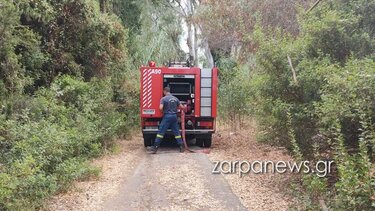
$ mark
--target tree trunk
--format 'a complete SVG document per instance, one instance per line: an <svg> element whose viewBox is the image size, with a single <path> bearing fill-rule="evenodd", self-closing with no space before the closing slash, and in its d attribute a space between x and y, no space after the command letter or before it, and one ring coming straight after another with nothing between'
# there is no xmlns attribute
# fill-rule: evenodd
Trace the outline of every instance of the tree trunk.
<svg viewBox="0 0 375 211"><path fill-rule="evenodd" d="M193 56L194 62L195 65L196 56L195 54L194 43L194 33L192 27L193 29L193 26L191 22L189 21L191 20L186 20L188 30L187 28L188 35L187 42L187 44L189 49L189 53L192 58Z"/></svg>
<svg viewBox="0 0 375 211"><path fill-rule="evenodd" d="M106 0L101 0L99 1L100 5L100 10L102 13L106 13Z"/></svg>
<svg viewBox="0 0 375 211"><path fill-rule="evenodd" d="M202 41L202 45L204 52L206 58L208 63L207 66L208 64L207 68L213 68L214 66L214 62L213 58L208 42L206 38L203 38Z"/></svg>
<svg viewBox="0 0 375 211"><path fill-rule="evenodd" d="M235 59L233 60L238 60L239 58L242 46L240 43L236 42L231 46L231 58Z"/></svg>
<svg viewBox="0 0 375 211"><path fill-rule="evenodd" d="M193 56L193 62L194 66L198 66L198 54L197 35L197 31L196 26L193 21L193 18L195 11L196 2L193 0L186 0L186 11L182 6L181 9L186 12L184 12L184 18L187 25L188 31L187 46L188 44L189 49L189 53L192 58Z"/></svg>
<svg viewBox="0 0 375 211"><path fill-rule="evenodd" d="M193 44L194 53L196 57L194 60L194 66L198 67L197 66L199 65L198 50L198 41L197 28L195 24L194 23L194 28L193 26L194 32L194 46Z"/></svg>

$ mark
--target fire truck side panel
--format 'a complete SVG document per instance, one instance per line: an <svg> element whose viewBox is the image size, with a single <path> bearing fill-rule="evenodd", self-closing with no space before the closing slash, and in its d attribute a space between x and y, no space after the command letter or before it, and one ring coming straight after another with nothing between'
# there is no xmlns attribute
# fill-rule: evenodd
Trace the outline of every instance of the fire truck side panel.
<svg viewBox="0 0 375 211"><path fill-rule="evenodd" d="M217 117L217 106L218 88L218 70L215 66L212 71L212 117L215 118Z"/></svg>
<svg viewBox="0 0 375 211"><path fill-rule="evenodd" d="M163 83L162 72L162 68L141 68L141 95L140 97L141 115L142 118L161 118L163 114L159 109L160 100L163 96L162 89L159 85Z"/></svg>
<svg viewBox="0 0 375 211"><path fill-rule="evenodd" d="M201 90L200 86L201 82L200 71L198 68L196 71L196 78L195 82L196 86L195 93L195 99L196 103L195 104L195 117L199 117L201 114L200 106L201 104L201 97L200 99L201 94Z"/></svg>

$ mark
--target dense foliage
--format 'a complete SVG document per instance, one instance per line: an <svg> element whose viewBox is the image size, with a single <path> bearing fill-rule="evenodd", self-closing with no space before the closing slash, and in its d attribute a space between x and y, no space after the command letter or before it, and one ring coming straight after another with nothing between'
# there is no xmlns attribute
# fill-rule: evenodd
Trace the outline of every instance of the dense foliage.
<svg viewBox="0 0 375 211"><path fill-rule="evenodd" d="M172 55L177 55L180 49L176 47L176 26L178 19L173 19L168 11L160 7L157 1L51 0L0 0L0 210L39 209L43 204L43 200L57 192L67 190L71 181L87 177L99 172L88 165L88 159L102 154L103 150L110 149L115 139L127 135L131 128L138 123L138 67L154 57L159 62L164 62ZM155 31L159 31L162 27L171 28L155 36ZM154 20L155 16L161 17L160 23Z"/></svg>
<svg viewBox="0 0 375 211"><path fill-rule="evenodd" d="M87 164L88 159L102 154L104 149L110 148L116 138L126 135L133 125L137 124L138 102L138 67L153 58L159 64L182 56L180 37L183 33L182 21L187 25L187 45L191 55L205 54L207 65L213 58L220 70L220 117L238 129L244 120L254 118L257 124L258 140L288 148L297 160L335 160L335 170L326 178L319 178L313 175L304 175L301 184L304 194L298 194L301 198L298 208L317 210L323 203L335 210L374 210L375 185L375 0L332 0L322 1L310 0L230 1L198 0L174 1L152 0L0 0L0 210L38 209L43 205L42 201L57 192L65 190L73 180L82 179L98 172Z"/></svg>
<svg viewBox="0 0 375 211"><path fill-rule="evenodd" d="M220 31L231 34L224 39L212 39L213 46L218 46L215 56L221 71L221 115L232 119L235 115L247 117L247 113L253 114L258 126L258 140L288 148L299 159L319 160L334 159L336 166L329 178L317 178L312 175L304 176L303 186L310 196L300 201L309 201L305 206L300 202L299 207L305 209L319 209L322 199L331 209L344 210L367 210L374 209L375 185L375 129L375 35L375 1L369 0L346 1L342 0L321 1L315 8L308 5L305 9L296 6L292 12L299 11L297 16L275 12L274 16L281 16L277 19L270 20L267 11L275 11L284 1L270 1L267 10L263 13L264 3L244 6L239 2L225 3L229 9L209 0L204 11L209 15L201 17L207 23L216 22L215 28L208 28L207 35L216 34ZM248 20L249 12L255 9L259 12ZM223 24L213 21L212 16L223 21ZM237 12L229 13L233 7ZM224 24L229 20L233 24ZM300 5L307 3L301 0Z"/></svg>
<svg viewBox="0 0 375 211"><path fill-rule="evenodd" d="M12 106L11 111L6 110L1 116L0 131L1 150L0 155L2 166L0 175L1 179L0 186L0 200L4 209L18 209L26 205L33 207L41 205L41 199L58 190L65 190L73 179L79 179L90 175L94 169L90 168L86 163L86 159L100 154L103 147L109 147L113 138L121 134L125 134L129 127L129 122L125 121L127 117L116 110L116 105L111 103L112 90L107 81L95 80L87 82L67 76L61 76L53 82L50 89L43 88L38 90L33 97L23 96L10 102L7 106Z"/></svg>

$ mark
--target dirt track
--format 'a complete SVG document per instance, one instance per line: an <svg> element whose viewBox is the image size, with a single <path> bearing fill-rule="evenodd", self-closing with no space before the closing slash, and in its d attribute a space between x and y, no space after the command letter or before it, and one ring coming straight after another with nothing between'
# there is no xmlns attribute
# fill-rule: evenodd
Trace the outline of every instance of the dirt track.
<svg viewBox="0 0 375 211"><path fill-rule="evenodd" d="M212 167L211 163L205 154L189 154L176 152L176 149L163 148L156 155L152 154L145 155L138 165L133 174L121 187L117 195L107 200L103 205L103 210L246 210L231 190L223 176L215 174L211 174Z"/></svg>
<svg viewBox="0 0 375 211"><path fill-rule="evenodd" d="M282 151L258 144L252 138L252 130L239 134L233 134L223 129L214 137L214 145L209 155L204 154L178 153L176 148L163 148L155 155L146 153L143 146L141 137L137 136L129 140L121 141L121 153L96 160L92 164L102 168L102 175L96 180L79 182L75 183L75 189L68 193L58 195L51 200L48 206L48 210L264 210L286 210L293 201L282 189L289 177L288 175L249 175L239 179L237 175L225 175L211 174L213 166L212 160L260 160L265 158L269 160L291 159Z"/></svg>

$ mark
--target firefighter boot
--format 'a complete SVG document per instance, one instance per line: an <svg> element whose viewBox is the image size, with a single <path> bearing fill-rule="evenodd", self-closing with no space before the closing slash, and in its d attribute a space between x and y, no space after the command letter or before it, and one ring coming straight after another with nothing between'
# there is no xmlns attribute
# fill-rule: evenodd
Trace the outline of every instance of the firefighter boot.
<svg viewBox="0 0 375 211"><path fill-rule="evenodd" d="M179 144L179 150L182 154L185 150L184 144L180 143Z"/></svg>
<svg viewBox="0 0 375 211"><path fill-rule="evenodd" d="M147 147L147 151L153 154L157 154L156 153L159 147L158 145L154 146L149 146Z"/></svg>

